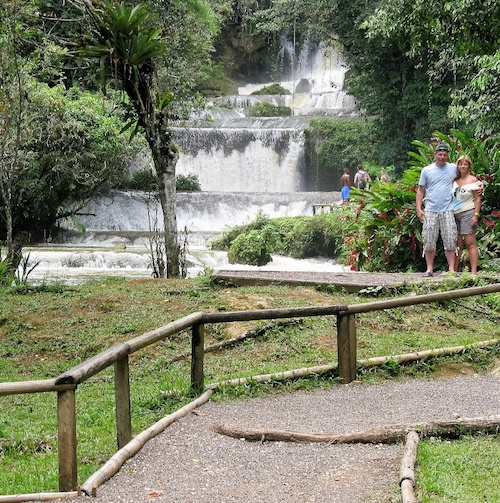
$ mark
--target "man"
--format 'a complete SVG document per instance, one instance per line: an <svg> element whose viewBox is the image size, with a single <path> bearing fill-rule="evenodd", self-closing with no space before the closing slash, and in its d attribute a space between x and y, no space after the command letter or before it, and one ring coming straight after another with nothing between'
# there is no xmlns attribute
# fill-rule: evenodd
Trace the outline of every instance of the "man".
<svg viewBox="0 0 500 503"><path fill-rule="evenodd" d="M456 246L457 248L457 229L454 217L453 204L452 184L457 175L457 168L455 164L447 162L449 150L448 145L442 143L437 145L434 154L434 162L424 168L421 173L416 196L416 204L417 216L423 224L423 244L427 268L424 277L432 277L434 272L434 263L437 240L440 233L444 246L449 272L454 272ZM425 212L421 209L425 194Z"/></svg>
<svg viewBox="0 0 500 503"><path fill-rule="evenodd" d="M367 186L368 182L372 181L370 176L369 173L362 168L362 165L357 165L356 170L357 168L357 171L354 177L354 186L360 189L365 189Z"/></svg>
<svg viewBox="0 0 500 503"><path fill-rule="evenodd" d="M341 187L341 194L342 202L344 203L349 202L350 191L351 189L351 184L350 173L348 168L344 168L344 170L343 174L340 179Z"/></svg>

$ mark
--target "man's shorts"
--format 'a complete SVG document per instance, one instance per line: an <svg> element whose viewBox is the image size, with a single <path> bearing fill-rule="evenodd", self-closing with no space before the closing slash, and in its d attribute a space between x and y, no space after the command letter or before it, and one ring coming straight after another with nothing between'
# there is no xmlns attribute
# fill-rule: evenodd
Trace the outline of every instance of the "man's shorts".
<svg viewBox="0 0 500 503"><path fill-rule="evenodd" d="M458 234L462 235L473 234L475 233L476 228L472 226L472 219L474 215L474 209L469 210L465 211L455 214L455 218L458 232Z"/></svg>
<svg viewBox="0 0 500 503"><path fill-rule="evenodd" d="M457 227L453 210L445 212L425 212L422 235L423 239L423 247L424 251L436 251L436 245L439 234L441 234L445 251L455 250L457 246L457 238L458 236Z"/></svg>
<svg viewBox="0 0 500 503"><path fill-rule="evenodd" d="M350 191L350 187L348 186L343 186L341 190L341 196L342 200L347 200L349 199Z"/></svg>

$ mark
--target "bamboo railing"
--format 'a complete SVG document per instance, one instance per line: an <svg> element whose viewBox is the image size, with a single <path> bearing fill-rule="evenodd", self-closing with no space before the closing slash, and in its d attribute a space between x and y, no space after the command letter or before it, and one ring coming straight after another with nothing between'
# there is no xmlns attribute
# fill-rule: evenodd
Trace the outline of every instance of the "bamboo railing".
<svg viewBox="0 0 500 503"><path fill-rule="evenodd" d="M57 392L59 479L59 491L68 493L77 490L77 445L76 408L75 392L78 385L98 373L113 365L114 369L116 432L118 449L123 449L132 439L130 399L129 355L181 331L191 328L191 389L199 395L204 391L204 328L206 324L271 319L322 316L336 316L337 340L338 374L344 383L349 383L356 379L356 332L355 315L359 314L420 304L437 302L491 293L500 292L500 283L472 288L351 305L321 306L294 308L220 312L216 313L194 313L123 343L118 344L109 348L61 374L56 379L10 383L0 383L0 396L26 393Z"/></svg>

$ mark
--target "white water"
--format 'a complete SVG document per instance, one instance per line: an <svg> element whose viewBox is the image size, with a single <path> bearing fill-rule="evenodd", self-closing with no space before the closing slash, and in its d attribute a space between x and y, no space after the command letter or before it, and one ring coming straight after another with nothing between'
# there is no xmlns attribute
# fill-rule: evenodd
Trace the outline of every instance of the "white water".
<svg viewBox="0 0 500 503"><path fill-rule="evenodd" d="M158 227L163 225L157 202L151 200L147 193L115 191L92 200L82 211L85 215L80 217L80 222L86 229L85 234L69 229L61 234L56 243L45 244L25 249L25 254L29 256L29 267L38 264L29 276L30 281L37 282L63 281L72 285L89 279L110 276L133 278L147 278L151 276L148 234L149 236L148 214L159 212ZM179 231L187 230L187 245L188 276L192 277L207 269L248 269L302 271L312 270L335 271L344 269L332 261L313 259L297 260L286 257L274 256L272 262L260 268L228 263L226 253L207 249L207 243L211 238L221 235L227 228L251 222L260 211L269 217L313 215L313 204L336 204L341 201L338 193L316 193L260 194L238 193L234 194L202 192L200 193L178 193L177 212Z"/></svg>
<svg viewBox="0 0 500 503"><path fill-rule="evenodd" d="M313 116L329 116L350 115L354 114L354 102L344 91L343 82L345 71L340 52L322 47L308 47L297 55L289 42L283 40L283 58L288 60L281 85L292 92L287 96L249 96L252 92L264 86L250 84L239 89L239 95L216 98L207 113L198 118L195 127L175 129L176 140L182 148L176 174L198 175L203 192L177 194L177 218L179 231L187 233L188 276L193 276L206 269L250 268L246 266L228 264L226 253L207 250L207 241L230 227L251 222L260 211L269 217L312 215L314 204L337 204L340 198L339 192L324 192L307 168L304 157L304 130ZM149 220L152 216L157 219L156 228L162 229L162 216L157 203L150 200L147 194L138 192L114 192L95 198L81 211L87 215L79 217L87 232L65 232L59 237L58 242L25 249L30 258L29 267L38 264L28 277L34 282L60 280L75 284L90 278L108 276L151 277L150 261L148 249ZM271 262L260 270L311 270L336 271L344 269L335 263L321 260L297 260L275 256ZM245 108L260 101L289 106L294 110L292 117L258 118L245 117ZM71 225L63 221L62 226L71 230Z"/></svg>
<svg viewBox="0 0 500 503"><path fill-rule="evenodd" d="M148 252L145 247L136 246L122 250L110 248L90 247L61 247L51 244L27 248L24 252L30 256L30 266L38 263L29 276L29 281L35 284L43 282L48 283L59 281L68 284L79 284L92 279L101 279L105 277L124 277L128 279L152 278ZM188 264L188 277L195 277L207 269L215 271L222 270L302 271L344 271L344 267L332 261L316 259L295 259L273 255L270 263L264 266L257 267L228 263L226 252L208 250L204 247L192 247L187 256Z"/></svg>
<svg viewBox="0 0 500 503"><path fill-rule="evenodd" d="M232 192L294 192L332 190L332 184L338 185L337 179L332 183L327 174L320 178L330 184L326 189L313 173L305 158L304 131L313 117L355 116L355 102L344 90L344 77L347 70L337 49L320 46L306 47L297 56L291 43L283 38L282 43L283 60L287 60L280 85L290 91L290 95L274 96L250 95L268 84L249 84L239 88L238 95L215 98L206 113L198 116L193 128L175 128L175 138L181 149L181 153L177 166L177 174L186 176L197 175L203 191ZM292 117L251 118L245 116L246 108L260 102L265 102L292 107Z"/></svg>

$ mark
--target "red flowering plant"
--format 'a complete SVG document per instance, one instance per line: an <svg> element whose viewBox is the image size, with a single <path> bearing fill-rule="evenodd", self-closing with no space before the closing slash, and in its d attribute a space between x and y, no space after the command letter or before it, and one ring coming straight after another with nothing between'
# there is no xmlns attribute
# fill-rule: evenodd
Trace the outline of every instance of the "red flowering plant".
<svg viewBox="0 0 500 503"><path fill-rule="evenodd" d="M356 217L352 223L351 232L343 244L348 258L348 264L352 269L361 270L392 272L418 270L422 268L421 230L416 216L415 205L416 189L415 176L410 169L403 179L395 183L375 182L371 184L369 192L353 188L351 192L351 200L358 203L358 207Z"/></svg>

